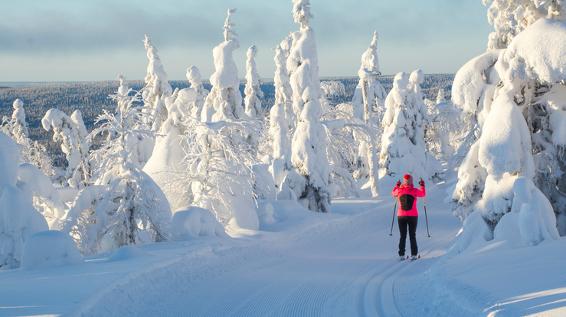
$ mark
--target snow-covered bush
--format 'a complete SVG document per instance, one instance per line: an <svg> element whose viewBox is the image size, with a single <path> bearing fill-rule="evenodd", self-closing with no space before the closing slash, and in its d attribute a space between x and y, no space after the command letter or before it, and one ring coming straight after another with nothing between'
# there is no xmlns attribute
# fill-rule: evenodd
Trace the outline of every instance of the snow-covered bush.
<svg viewBox="0 0 566 317"><path fill-rule="evenodd" d="M263 112L261 104L261 100L263 97L263 93L260 87L261 83L256 64L255 59L257 53L257 49L255 45L251 45L247 50L246 71L245 80L246 78L245 93L245 112L249 117L254 118L260 116Z"/></svg>
<svg viewBox="0 0 566 317"><path fill-rule="evenodd" d="M380 166L384 169L384 173L393 177L399 177L405 173L411 173L416 179L421 178L428 179L435 174L429 171L429 158L426 153L426 146L424 142L426 111L420 92L420 85L423 74L419 71L414 71L409 78L406 73L398 73L394 78L393 87L385 100L386 110L382 123L384 131L382 136L380 158Z"/></svg>
<svg viewBox="0 0 566 317"><path fill-rule="evenodd" d="M222 237L226 236L223 226L219 223L210 210L197 207L190 207L186 209L176 211L173 217L171 231L172 239L179 241L192 239L205 236L213 236Z"/></svg>
<svg viewBox="0 0 566 317"><path fill-rule="evenodd" d="M242 97L239 90L240 81L238 77L238 70L233 58L233 52L239 48L239 44L232 20L232 16L235 12L235 9L228 9L227 16L224 25L224 41L218 45L213 50L213 54L215 71L210 78L210 82L212 86L211 90L206 99L204 107L200 117L203 122L218 121L229 119L241 119L243 114Z"/></svg>
<svg viewBox="0 0 566 317"><path fill-rule="evenodd" d="M309 23L311 17L309 0L293 0L293 19L300 26L300 30L293 34L293 44L287 62L287 68L290 74L291 85L293 93L293 108L298 115L298 121L293 135L291 159L295 172L287 175L285 181L286 185L300 202L309 209L313 211L328 212L330 208L330 195L328 189L329 168L326 153L326 134L323 126L320 121L321 114L320 95L320 85L315 36L314 32Z"/></svg>
<svg viewBox="0 0 566 317"><path fill-rule="evenodd" d="M186 189L186 195L190 205L201 207L213 211L217 219L223 224L238 228L257 230L259 226L254 198L254 179L251 168L255 161L249 143L243 141L249 134L254 133L249 131L250 127L246 122L232 122L228 121L214 122L201 122L189 118L186 122L186 131L183 137L185 152L183 163L185 172L181 181L190 183L190 187Z"/></svg>
<svg viewBox="0 0 566 317"><path fill-rule="evenodd" d="M158 50L153 45L148 35L145 35L144 42L144 46L146 50L148 61L147 69L145 79L145 85L141 92L148 117L147 121L155 132L159 131L161 125L167 118L167 110L165 106L165 99L172 94L172 89L168 81L167 76L162 63L158 55Z"/></svg>
<svg viewBox="0 0 566 317"><path fill-rule="evenodd" d="M566 233L566 221L563 217L566 204L564 173L565 159L562 154L566 137L562 128L566 124L564 98L566 90L561 83L566 79L564 59L566 48L561 39L566 39L566 26L564 22L542 18L532 24L515 36L506 49L500 51L492 70L501 81L497 86L478 90L474 87L486 87L481 67L474 70L467 64L465 68L473 84L471 89L461 89L462 95L474 95L485 101L470 111L480 112L478 118L481 134L459 170L460 179L453 196L457 203L455 213L462 218L472 211L479 212L489 227L491 234L487 239L499 236L511 239L508 235L501 233L519 229L527 218L535 216L543 224L532 230L528 230L522 237L529 244L535 244L554 235L548 225L548 216L551 212L543 196L538 194L540 189L549 201L558 217L558 228L561 234ZM510 221L514 216L507 216L510 211L519 209L525 204L530 211L516 221ZM503 226L508 227L511 222L515 229L498 228L502 219L507 219ZM524 196L532 197L533 202L514 203L518 199L528 199ZM521 178L522 186L515 185ZM458 95L454 99L466 99ZM538 189L531 186L532 180ZM486 54L473 62L485 58Z"/></svg>
<svg viewBox="0 0 566 317"><path fill-rule="evenodd" d="M49 229L47 223L41 214L33 207L32 200L32 195L27 191L22 190L17 182L18 172L18 166L20 159L18 148L15 142L3 133L0 133L0 176L0 218L0 268L14 268L20 265L22 257L23 246L33 233Z"/></svg>
<svg viewBox="0 0 566 317"><path fill-rule="evenodd" d="M63 231L70 233L81 251L86 254L91 254L111 250L125 245L164 241L168 238L171 213L168 201L161 190L150 177L138 168L131 165L125 167L121 165L104 175L94 185L81 189L68 214L67 223Z"/></svg>
<svg viewBox="0 0 566 317"><path fill-rule="evenodd" d="M22 257L22 268L27 269L32 269L70 265L77 264L83 262L82 256L77 249L70 236L60 231L50 231L39 232L33 235L25 242Z"/></svg>
<svg viewBox="0 0 566 317"><path fill-rule="evenodd" d="M78 189L88 185L90 181L91 167L88 159L90 144L87 137L87 133L80 110L75 110L70 117L58 109L52 108L44 115L41 121L43 128L47 131L53 130L53 141L61 144L61 151L65 154L67 162L65 177L69 186Z"/></svg>
<svg viewBox="0 0 566 317"><path fill-rule="evenodd" d="M377 32L374 32L370 46L362 55L360 68L358 72L359 82L356 88L352 102L354 109L354 113L355 117L368 123L373 112L377 112L377 119L380 123L385 108L384 103L386 96L385 90L380 83L378 78L381 73L379 67L379 59L377 49L377 45L378 37Z"/></svg>

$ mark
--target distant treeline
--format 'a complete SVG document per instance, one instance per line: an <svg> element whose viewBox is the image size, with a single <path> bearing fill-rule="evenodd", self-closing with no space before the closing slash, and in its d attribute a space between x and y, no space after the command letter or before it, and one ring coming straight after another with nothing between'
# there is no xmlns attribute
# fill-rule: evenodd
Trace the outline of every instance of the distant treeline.
<svg viewBox="0 0 566 317"><path fill-rule="evenodd" d="M11 87L0 87L0 116L10 116L12 112L12 104L15 99L19 98L24 101L27 119L30 130L30 137L45 144L55 160L55 164L59 165L58 161L63 159L59 147L51 141L51 135L41 128L41 119L49 108L57 108L69 114L78 108L82 113L86 128L91 130L102 109L110 110L115 108L115 104L108 96L116 92L118 85L118 81L100 81L97 82L34 83L25 85L18 84ZM427 98L434 99L439 88L445 89L446 97L450 98L450 91L454 75L450 74L425 75L425 81L422 86ZM344 85L345 91L343 95L334 95L329 98L330 106L349 101L352 97L359 79L353 78L336 78L322 79L329 81L339 81ZM262 103L265 108L270 108L274 101L274 88L272 82L267 82L261 85L264 93ZM381 76L381 82L387 91L391 90L393 76ZM172 87L182 89L188 86L187 81L171 81ZM132 81L128 83L133 90L140 90L143 86L143 81ZM210 85L205 82L205 88L210 89ZM243 83L240 88L243 95L244 87ZM6 86L6 84L0 84L0 86Z"/></svg>

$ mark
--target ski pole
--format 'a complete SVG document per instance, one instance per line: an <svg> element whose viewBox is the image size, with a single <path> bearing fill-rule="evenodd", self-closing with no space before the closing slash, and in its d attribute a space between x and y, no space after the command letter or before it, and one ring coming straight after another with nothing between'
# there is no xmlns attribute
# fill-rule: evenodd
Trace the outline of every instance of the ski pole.
<svg viewBox="0 0 566 317"><path fill-rule="evenodd" d="M424 200L424 205L425 217L427 232L428 238L431 238L431 236L429 232L429 228L427 212L426 201L426 197Z"/></svg>
<svg viewBox="0 0 566 317"><path fill-rule="evenodd" d="M397 199L395 199L395 204L394 206L392 220L391 227L389 236L392 236L393 226L394 224L395 214L397 207Z"/></svg>

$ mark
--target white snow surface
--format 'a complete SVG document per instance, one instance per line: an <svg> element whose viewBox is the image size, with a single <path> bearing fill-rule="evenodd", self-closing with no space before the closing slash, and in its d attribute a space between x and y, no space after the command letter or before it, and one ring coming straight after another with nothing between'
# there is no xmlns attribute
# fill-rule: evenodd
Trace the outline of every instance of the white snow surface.
<svg viewBox="0 0 566 317"><path fill-rule="evenodd" d="M388 236L393 202L388 193L393 184L392 180L382 179L381 200L368 201L352 200L335 201L329 214L309 213L293 201L272 201L259 207L273 211L271 224L262 224L263 231L224 238L212 237L123 248L110 255L101 255L85 259L84 264L28 270L0 271L0 316L27 315L135 316L178 315L205 316L303 316L307 315L342 316L509 316L536 314L548 316L563 316L566 312L566 290L562 273L566 254L558 251L564 248L566 239L544 241L536 247L514 247L497 242L486 243L472 252L445 254L460 226L443 202L446 189L452 186L451 182L428 188L428 215L432 238L426 238L424 219L420 219L417 234L421 256L416 262L398 262L396 252L398 233L395 227L393 238Z"/></svg>

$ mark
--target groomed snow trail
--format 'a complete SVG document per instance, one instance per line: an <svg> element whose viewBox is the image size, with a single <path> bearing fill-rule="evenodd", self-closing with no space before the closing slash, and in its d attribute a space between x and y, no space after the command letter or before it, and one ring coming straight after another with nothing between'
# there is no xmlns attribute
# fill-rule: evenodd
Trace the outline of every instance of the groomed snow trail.
<svg viewBox="0 0 566 317"><path fill-rule="evenodd" d="M272 232L263 232L255 236L235 239L215 246L200 254L180 257L177 261L148 271L133 278L127 278L94 297L75 313L85 316L283 316L401 316L395 293L396 280L424 272L448 246L458 227L458 222L440 202L429 206L429 217L433 238L426 238L424 215L419 219L418 237L422 260L400 262L397 258L398 231L396 226L393 238L388 235L393 206L392 199L386 196L383 201L334 201L331 215L316 215L296 228ZM435 198L428 201L441 201L443 193L439 188Z"/></svg>

